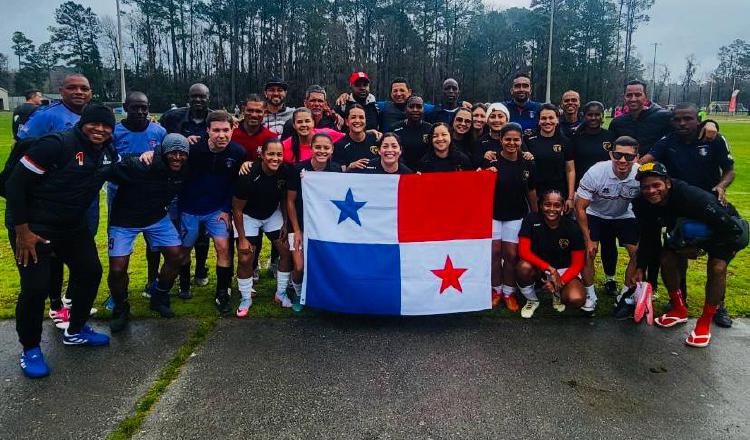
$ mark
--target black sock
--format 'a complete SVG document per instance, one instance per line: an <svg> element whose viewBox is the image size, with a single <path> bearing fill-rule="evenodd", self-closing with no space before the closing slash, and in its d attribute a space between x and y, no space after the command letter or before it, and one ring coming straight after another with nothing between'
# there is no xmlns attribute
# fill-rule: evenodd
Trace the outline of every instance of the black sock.
<svg viewBox="0 0 750 440"><path fill-rule="evenodd" d="M171 290L172 286L174 283L173 282L169 282L163 281L157 277L156 282L157 282L156 287L157 291L165 293L167 293Z"/></svg>
<svg viewBox="0 0 750 440"><path fill-rule="evenodd" d="M231 267L226 267L216 266L217 282L216 286L216 290L217 296L222 295L226 295L231 283L232 271Z"/></svg>
<svg viewBox="0 0 750 440"><path fill-rule="evenodd" d="M180 291L185 292L190 290L191 279L190 276L190 265L189 263L180 267L179 278Z"/></svg>
<svg viewBox="0 0 750 440"><path fill-rule="evenodd" d="M148 250L146 255L147 265L147 279L149 285L158 277L160 259L161 255L159 251L153 252Z"/></svg>

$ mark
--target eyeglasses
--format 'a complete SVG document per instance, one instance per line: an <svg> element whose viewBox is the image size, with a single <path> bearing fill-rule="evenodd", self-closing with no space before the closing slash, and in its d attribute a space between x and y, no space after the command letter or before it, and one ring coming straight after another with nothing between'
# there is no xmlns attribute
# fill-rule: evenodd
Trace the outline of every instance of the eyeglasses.
<svg viewBox="0 0 750 440"><path fill-rule="evenodd" d="M463 124L465 123L470 124L472 121L472 119L468 119L457 117L453 119L455 120L454 121L459 124Z"/></svg>
<svg viewBox="0 0 750 440"><path fill-rule="evenodd" d="M612 151L614 152L611 152L613 159L617 161L621 160L623 157L628 162L634 161L637 156L636 154L618 152Z"/></svg>

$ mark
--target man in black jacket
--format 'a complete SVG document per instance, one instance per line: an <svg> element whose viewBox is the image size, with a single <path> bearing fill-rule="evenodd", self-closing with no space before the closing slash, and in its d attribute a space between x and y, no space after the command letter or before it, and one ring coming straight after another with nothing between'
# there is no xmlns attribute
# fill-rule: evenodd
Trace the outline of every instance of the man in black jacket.
<svg viewBox="0 0 750 440"><path fill-rule="evenodd" d="M635 179L640 180L641 196L632 203L640 228L639 248L637 254L637 271L633 281L642 281L643 272L649 261L659 257L665 286L669 292L672 309L655 320L660 327L670 327L687 322L688 312L680 288L681 281L680 256L694 254L700 248L708 253L705 299L703 312L695 327L686 340L686 344L697 347L704 347L709 344L711 337L710 329L711 321L724 297L726 289L727 266L737 252L747 246L748 240L747 222L741 219L732 205L723 206L713 194L698 187L692 186L678 179L669 178L665 165L658 162L652 162L640 166ZM662 247L660 234L664 226L668 232Z"/></svg>
<svg viewBox="0 0 750 440"><path fill-rule="evenodd" d="M104 181L103 169L117 161L117 153L111 145L111 138L115 120L111 109L99 104L88 104L73 131L43 137L27 150L9 177L6 184L7 196L7 224L21 280L21 290L16 307L16 326L23 349L20 366L28 377L43 377L50 373L40 349L45 299L51 286L51 260L53 253L69 267L72 301L70 323L63 336L64 345L107 345L110 339L107 335L95 332L86 323L101 280L102 270L93 236L86 223L85 213L97 196Z"/></svg>
<svg viewBox="0 0 750 440"><path fill-rule="evenodd" d="M174 133L167 135L154 152L154 159L150 165L145 165L134 155L113 166L106 178L119 186L112 203L108 232L109 238L108 246L109 266L108 284L114 303L110 328L114 333L123 330L128 323L130 306L127 298L129 257L132 252L135 239L139 233L143 233L152 248L157 248L164 254L165 262L157 279L149 286L150 308L164 317L175 316L170 308L168 293L184 260L179 233L169 218L168 211L170 203L181 190L187 174L186 166L189 150L188 140L180 134Z"/></svg>

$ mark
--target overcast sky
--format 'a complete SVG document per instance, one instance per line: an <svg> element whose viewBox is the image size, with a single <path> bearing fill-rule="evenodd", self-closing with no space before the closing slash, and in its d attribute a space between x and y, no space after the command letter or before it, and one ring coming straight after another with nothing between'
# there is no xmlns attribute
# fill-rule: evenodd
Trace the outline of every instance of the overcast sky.
<svg viewBox="0 0 750 440"><path fill-rule="evenodd" d="M645 65L651 65L653 57L653 43L659 43L657 50L657 64L667 64L671 71L673 80L678 79L684 70L686 56L694 53L699 63L698 78L702 79L715 68L718 62L716 56L719 47L739 38L750 41L750 0L717 0L712 2L693 0L657 0L650 12L651 21L636 31L634 41L638 54ZM46 28L54 22L54 10L63 0L34 0L29 2L16 0L0 0L0 52L9 56L11 67L15 68L17 64L11 49L11 37L14 31L21 30L37 44L46 41L49 35ZM97 14L115 16L115 0L77 0L82 4L90 6ZM529 6L531 0L483 0L492 7L503 8L514 6ZM650 71L645 77L650 80Z"/></svg>

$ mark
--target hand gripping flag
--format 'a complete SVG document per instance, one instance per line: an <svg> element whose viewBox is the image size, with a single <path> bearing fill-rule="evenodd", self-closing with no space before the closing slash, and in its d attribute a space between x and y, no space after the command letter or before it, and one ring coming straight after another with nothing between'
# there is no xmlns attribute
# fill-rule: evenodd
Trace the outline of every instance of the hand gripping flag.
<svg viewBox="0 0 750 440"><path fill-rule="evenodd" d="M304 202L304 244L305 272L301 303L308 306L337 312L390 315L423 315L475 311L491 308L491 245L493 200L496 174L488 171L478 172L435 173L419 175L370 175L308 172L302 178L302 191Z"/></svg>

